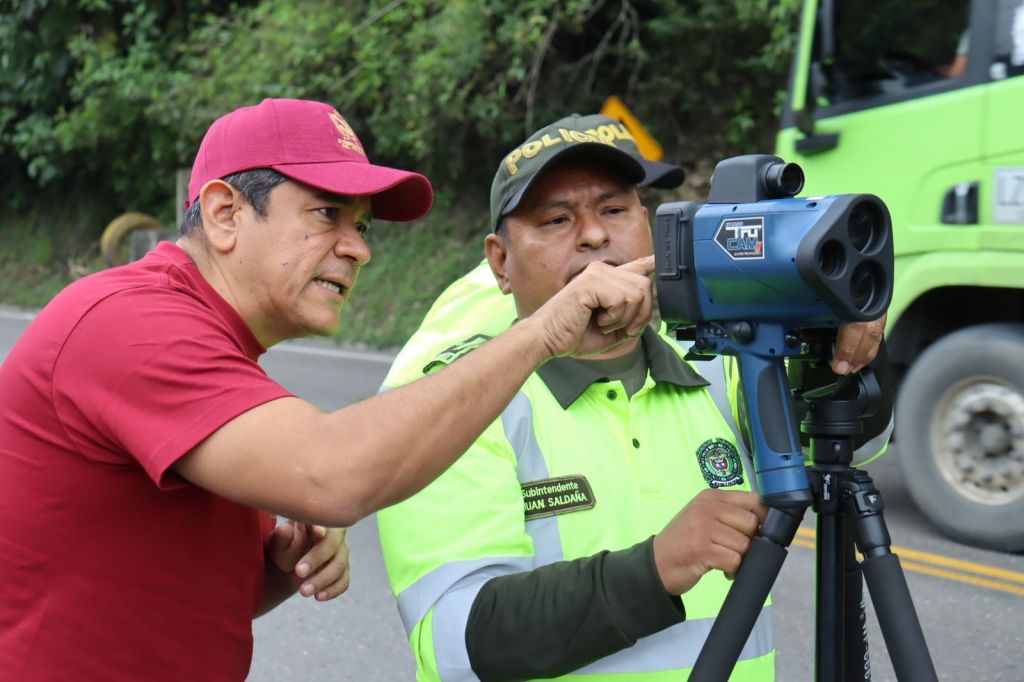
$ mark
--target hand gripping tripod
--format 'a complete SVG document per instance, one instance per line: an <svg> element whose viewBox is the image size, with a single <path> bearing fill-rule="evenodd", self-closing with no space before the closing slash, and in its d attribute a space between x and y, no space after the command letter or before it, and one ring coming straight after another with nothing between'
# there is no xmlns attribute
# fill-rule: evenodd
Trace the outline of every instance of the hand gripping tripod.
<svg viewBox="0 0 1024 682"><path fill-rule="evenodd" d="M807 471L817 523L816 641L815 671L816 682L847 682L871 679L865 642L857 626L863 575L899 682L931 682L937 678L899 561L890 548L890 538L882 516L882 497L866 471L852 468L853 437L862 431L861 418L873 414L882 394L877 379L869 368L858 375L841 379L836 385L801 394L808 407L800 428L811 437L811 465ZM722 682L727 680L776 579L808 504L770 506L759 536L754 538L689 678L691 682ZM864 559L858 563L853 550L854 540Z"/></svg>

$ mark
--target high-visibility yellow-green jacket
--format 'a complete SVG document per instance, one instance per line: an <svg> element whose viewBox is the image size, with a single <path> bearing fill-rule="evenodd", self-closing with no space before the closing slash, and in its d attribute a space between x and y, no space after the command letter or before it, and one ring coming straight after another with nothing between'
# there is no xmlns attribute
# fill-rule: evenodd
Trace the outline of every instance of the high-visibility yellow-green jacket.
<svg viewBox="0 0 1024 682"><path fill-rule="evenodd" d="M677 345L649 330L643 338L651 370L644 386L629 399L622 384L574 377L584 362L552 360L530 378L502 415L446 473L416 496L377 514L388 575L416 658L419 680L478 680L471 665L465 630L479 590L493 577L534 571L565 561L580 560L580 577L555 576L555 585L543 579L529 588L542 600L582 588L567 601L595 600L590 625L620 630L619 642L598 636L596 645L622 649L588 664L567 677L600 680L678 680L692 665L731 583L718 571L709 572L682 599L685 619L659 584L649 542L694 495L710 486L749 490L749 477L742 465L733 435L696 372L683 361ZM564 640L591 636L582 625L569 633L556 605L538 622L526 622L514 612L507 619L499 609L490 619L491 628L517 627L529 646L507 641L510 652L526 650L546 641L550 648L520 662L529 670L548 673L564 647ZM773 680L774 655L769 604L765 606L733 675L734 680ZM573 641L575 647L587 649L588 642Z"/></svg>
<svg viewBox="0 0 1024 682"><path fill-rule="evenodd" d="M383 383L391 387L406 383L422 376L422 370L444 350L451 348L453 356L459 350L458 346L477 336L493 337L506 330L516 317L516 310L512 296L503 294L496 282L487 261L483 260L469 272L455 281L435 300L415 334L401 349Z"/></svg>
<svg viewBox="0 0 1024 682"><path fill-rule="evenodd" d="M730 585L718 570L709 573L675 605L664 592L653 566L650 539L697 493L709 487L749 490L751 472L735 421L735 376L726 381L721 362L697 365L715 391L682 359L683 349L667 337L649 330L643 338L650 368L644 387L629 399L622 384L585 376L586 364L567 359L549 362L529 379L501 416L447 472L415 497L378 513L385 563L422 680L471 680L563 674L574 680L685 680ZM516 316L511 297L501 295L485 262L447 289L433 305L422 326L398 356L383 388L404 384L452 362L506 328ZM774 657L769 600L737 664L732 680L773 680ZM597 659L580 662L578 652L589 648ZM595 605L578 621L580 601ZM487 662L479 678L470 660Z"/></svg>

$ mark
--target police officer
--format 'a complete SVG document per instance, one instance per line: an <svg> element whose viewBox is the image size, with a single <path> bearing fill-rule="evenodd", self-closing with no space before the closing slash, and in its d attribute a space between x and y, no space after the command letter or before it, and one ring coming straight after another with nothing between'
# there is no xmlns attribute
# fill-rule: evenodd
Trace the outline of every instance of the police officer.
<svg viewBox="0 0 1024 682"><path fill-rule="evenodd" d="M512 296L504 295L498 286L486 257L476 267L450 284L434 302L413 337L400 351L383 383L387 386L396 386L419 376L424 368L435 361L439 351L451 347L445 358L461 355L508 328L517 315ZM557 130L566 130L569 136L588 135L627 152L644 168L644 178L636 185L642 197L648 188L667 190L679 187L685 179L684 169L676 165L644 159L633 136L619 120L601 114L585 115L573 114L557 121L550 126Z"/></svg>
<svg viewBox="0 0 1024 682"><path fill-rule="evenodd" d="M492 680L546 678L562 675L629 675L629 679L677 679L692 666L765 509L751 490L735 435L707 389L709 383L683 360L680 347L650 327L610 351L581 360L554 360L533 374L507 408L455 465L417 496L378 513L385 563L423 680ZM636 190L646 171L637 159L570 117L540 130L504 158L491 191L492 232L485 239L486 257L501 292L512 295L518 316L527 316L596 260L615 266L651 252L647 213ZM424 365L412 360L440 338L434 333L415 336L386 381L396 385L453 362L472 351L488 333L473 334ZM766 603L737 665L734 679L772 679L774 651L770 603ZM868 362L877 347L877 326L846 330L849 366ZM452 322L461 332L467 319Z"/></svg>

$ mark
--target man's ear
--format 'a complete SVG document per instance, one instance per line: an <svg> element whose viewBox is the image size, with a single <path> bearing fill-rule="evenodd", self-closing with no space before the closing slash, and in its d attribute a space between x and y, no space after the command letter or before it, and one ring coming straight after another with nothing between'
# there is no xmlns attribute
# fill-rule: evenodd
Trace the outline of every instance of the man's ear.
<svg viewBox="0 0 1024 682"><path fill-rule="evenodd" d="M203 223L202 228L209 244L214 251L228 254L235 246L238 234L238 214L245 202L240 192L226 182L218 179L207 182L200 190L199 197Z"/></svg>
<svg viewBox="0 0 1024 682"><path fill-rule="evenodd" d="M486 235L485 242L485 254L495 278L503 294L507 294L511 293L511 288L507 274L507 268L508 250L503 237L494 233Z"/></svg>

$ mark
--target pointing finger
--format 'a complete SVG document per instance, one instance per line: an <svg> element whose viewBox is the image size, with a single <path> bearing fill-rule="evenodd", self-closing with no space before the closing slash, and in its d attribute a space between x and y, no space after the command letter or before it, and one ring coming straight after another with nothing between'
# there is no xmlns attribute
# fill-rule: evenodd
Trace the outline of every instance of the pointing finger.
<svg viewBox="0 0 1024 682"><path fill-rule="evenodd" d="M644 275L649 275L655 270L655 258L652 254L634 260L617 267L620 269Z"/></svg>

